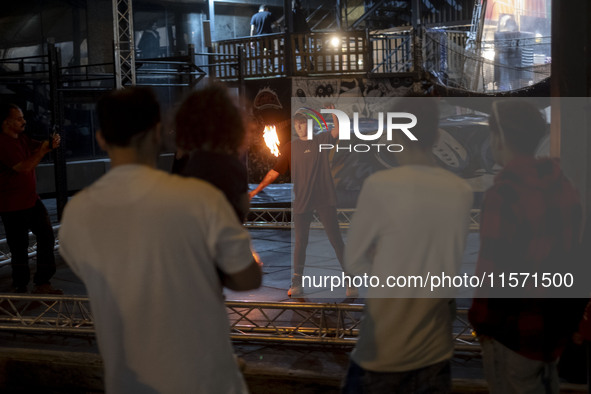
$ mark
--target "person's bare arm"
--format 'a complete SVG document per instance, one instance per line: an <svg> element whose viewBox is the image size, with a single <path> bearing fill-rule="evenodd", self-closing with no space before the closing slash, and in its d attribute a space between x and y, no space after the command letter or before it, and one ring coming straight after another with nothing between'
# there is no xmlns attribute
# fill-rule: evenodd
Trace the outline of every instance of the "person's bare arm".
<svg viewBox="0 0 591 394"><path fill-rule="evenodd" d="M274 170L270 170L265 176L264 178L258 186L252 191L249 194L250 199L251 199L266 187L272 183L277 179L280 174L276 171Z"/></svg>
<svg viewBox="0 0 591 394"><path fill-rule="evenodd" d="M260 267L255 260L252 260L251 264L243 270L233 274L220 273L222 285L232 290L241 291L251 290L260 287L262 280L262 273Z"/></svg>
<svg viewBox="0 0 591 394"><path fill-rule="evenodd" d="M33 153L30 157L18 163L11 168L17 172L28 172L34 170L39 163L42 159L51 149L48 141L44 141L40 147L36 150Z"/></svg>
<svg viewBox="0 0 591 394"><path fill-rule="evenodd" d="M254 35L255 30L255 26L253 25L251 25L250 34L251 37L255 36ZM254 41L251 41L250 44L251 49L253 49L255 48L255 44Z"/></svg>

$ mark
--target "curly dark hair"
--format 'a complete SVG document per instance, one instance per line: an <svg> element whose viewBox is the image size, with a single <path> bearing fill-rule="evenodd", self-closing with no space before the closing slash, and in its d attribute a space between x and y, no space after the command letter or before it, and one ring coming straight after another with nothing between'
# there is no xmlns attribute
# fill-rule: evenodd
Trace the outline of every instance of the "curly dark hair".
<svg viewBox="0 0 591 394"><path fill-rule="evenodd" d="M227 90L221 86L213 84L189 94L184 100L177 111L175 119L176 137L177 146L185 151L202 150L216 151L231 154L237 154L244 141L245 129L241 113L230 97Z"/></svg>

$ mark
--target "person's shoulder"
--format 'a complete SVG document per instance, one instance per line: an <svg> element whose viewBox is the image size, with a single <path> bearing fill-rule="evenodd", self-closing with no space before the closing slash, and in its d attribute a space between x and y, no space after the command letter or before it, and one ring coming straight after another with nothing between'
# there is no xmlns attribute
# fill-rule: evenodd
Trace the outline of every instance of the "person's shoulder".
<svg viewBox="0 0 591 394"><path fill-rule="evenodd" d="M446 169L440 167L436 167L438 172L437 176L439 176L445 179L449 182L454 184L456 187L460 187L471 191L472 189L470 185L467 180L452 172Z"/></svg>
<svg viewBox="0 0 591 394"><path fill-rule="evenodd" d="M68 221L67 219L70 218L76 220L77 218L81 218L81 213L88 210L93 201L90 197L92 188L94 184L91 184L78 192L71 197L68 201L64 209L64 216L62 221L62 225Z"/></svg>
<svg viewBox="0 0 591 394"><path fill-rule="evenodd" d="M217 189L210 184L210 183L198 178L185 176L174 174L164 173L163 180L163 184L166 183L167 191L174 195L181 191L200 193L206 195L216 194Z"/></svg>
<svg viewBox="0 0 591 394"><path fill-rule="evenodd" d="M364 188L381 187L378 185L393 181L393 177L397 176L398 168L387 169L379 170L371 174L364 180L363 185Z"/></svg>
<svg viewBox="0 0 591 394"><path fill-rule="evenodd" d="M222 191L208 182L199 178L162 172L160 179L157 180L157 187L151 197L158 205L162 209L169 210L176 213L180 209L186 214L201 216L207 213L213 213L217 211L217 203L225 198Z"/></svg>
<svg viewBox="0 0 591 394"><path fill-rule="evenodd" d="M408 175L410 168L407 166L397 166L395 167L382 169L375 172L368 177L365 182L376 183L392 182L404 177Z"/></svg>

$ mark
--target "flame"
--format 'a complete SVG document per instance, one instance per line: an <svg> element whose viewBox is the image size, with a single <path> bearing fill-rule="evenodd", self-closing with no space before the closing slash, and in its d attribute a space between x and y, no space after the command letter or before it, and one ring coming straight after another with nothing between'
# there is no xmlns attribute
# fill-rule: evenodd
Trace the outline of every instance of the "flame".
<svg viewBox="0 0 591 394"><path fill-rule="evenodd" d="M276 127L273 125L267 125L264 129L263 137L267 146L272 154L276 157L278 157L280 153L279 152L279 148L280 142L276 131Z"/></svg>

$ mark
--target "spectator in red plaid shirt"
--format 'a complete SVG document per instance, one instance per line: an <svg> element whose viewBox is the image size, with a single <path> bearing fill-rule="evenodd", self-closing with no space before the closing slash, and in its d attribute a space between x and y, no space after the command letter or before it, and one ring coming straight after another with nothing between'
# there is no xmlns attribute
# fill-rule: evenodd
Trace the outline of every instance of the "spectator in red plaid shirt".
<svg viewBox="0 0 591 394"><path fill-rule="evenodd" d="M581 206L575 189L563 174L556 161L550 158L536 159L534 153L546 129L546 122L537 108L522 100L507 100L494 102L489 120L492 152L496 162L505 168L496 176L493 186L485 193L481 214L480 249L476 274L495 273L505 272L506 276L511 272L556 272L569 263L576 261L573 257L578 245L581 220ZM495 298L502 295L489 288L478 291L469 312L469 319L477 334L482 347L484 370L491 393L559 393L559 383L556 366L558 358L580 319L586 301L552 298L531 298L540 295L540 289L526 287L518 298Z"/></svg>

